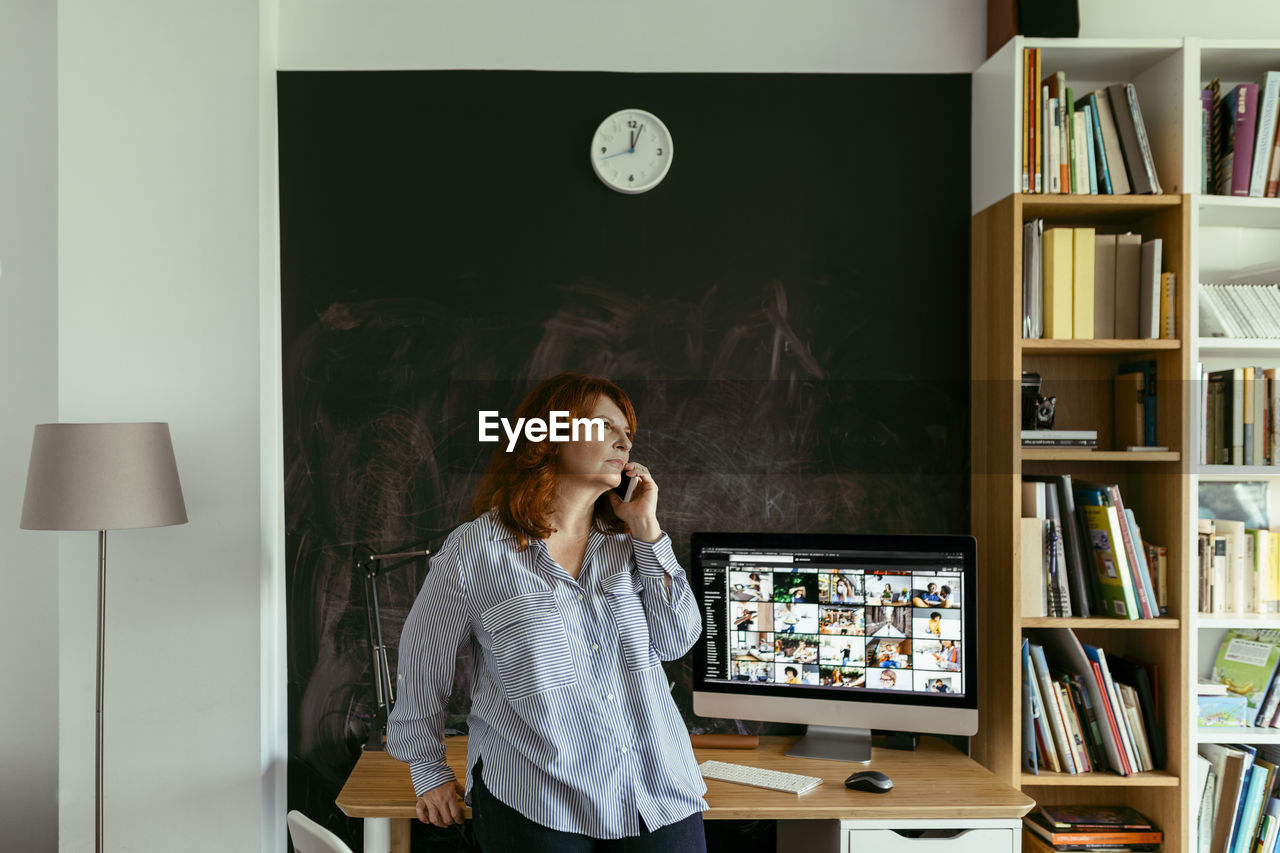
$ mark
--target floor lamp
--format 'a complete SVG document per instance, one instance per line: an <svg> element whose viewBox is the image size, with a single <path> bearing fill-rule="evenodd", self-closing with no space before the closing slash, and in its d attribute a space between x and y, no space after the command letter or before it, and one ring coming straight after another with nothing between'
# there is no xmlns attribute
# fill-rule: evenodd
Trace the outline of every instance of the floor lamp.
<svg viewBox="0 0 1280 853"><path fill-rule="evenodd" d="M188 522L167 423L107 423L99 424L41 424L35 428L20 528L43 530L98 530L97 700L95 790L95 851L101 853L103 834L103 718L106 531L163 526Z"/></svg>

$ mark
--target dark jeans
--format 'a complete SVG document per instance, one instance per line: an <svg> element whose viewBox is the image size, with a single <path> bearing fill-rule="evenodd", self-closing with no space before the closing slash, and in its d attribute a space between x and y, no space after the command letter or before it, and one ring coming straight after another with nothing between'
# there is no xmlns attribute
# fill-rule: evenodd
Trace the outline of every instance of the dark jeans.
<svg viewBox="0 0 1280 853"><path fill-rule="evenodd" d="M696 813L682 820L650 832L640 820L640 835L610 840L600 840L581 834L553 830L530 820L495 797L483 784L481 760L473 767L472 808L473 835L483 853L504 853L517 850L523 853L660 853L706 853L702 813Z"/></svg>

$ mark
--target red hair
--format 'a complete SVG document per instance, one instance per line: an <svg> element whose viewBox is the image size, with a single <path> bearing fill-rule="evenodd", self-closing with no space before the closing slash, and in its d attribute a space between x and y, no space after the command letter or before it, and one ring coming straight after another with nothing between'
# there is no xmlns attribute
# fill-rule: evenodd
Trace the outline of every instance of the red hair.
<svg viewBox="0 0 1280 853"><path fill-rule="evenodd" d="M551 512L556 482L557 446L551 441L529 441L522 431L510 453L501 444L493 453L488 469L477 490L472 509L478 516L494 509L502 523L516 533L520 551L526 550L531 539L546 539L554 530L547 521ZM538 418L549 420L551 411L567 411L570 418L589 418L602 394L614 402L622 412L633 437L637 428L634 407L625 392L609 380L574 372L565 372L544 380L528 394L515 412L515 418ZM607 492L596 501L593 517L593 524L604 533L625 533L629 529L614 513Z"/></svg>

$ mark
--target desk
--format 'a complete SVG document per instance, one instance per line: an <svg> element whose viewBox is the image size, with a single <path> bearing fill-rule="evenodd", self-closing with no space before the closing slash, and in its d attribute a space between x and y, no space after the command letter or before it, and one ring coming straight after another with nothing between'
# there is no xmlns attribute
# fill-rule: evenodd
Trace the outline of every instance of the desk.
<svg viewBox="0 0 1280 853"><path fill-rule="evenodd" d="M1020 853L1021 818L1035 806L1034 801L996 778L993 774L937 737L923 737L915 752L874 748L870 768L886 773L895 784L887 795L851 791L843 787L845 777L864 766L852 763L787 757L785 753L797 737L766 737L755 750L694 749L697 762L712 759L822 777L823 784L802 797L708 779L704 819L778 820L778 850L845 851L862 849L908 851L925 848L936 853ZM335 802L347 816L365 819L365 853L408 853L410 822L416 819L414 794L407 766L383 752L363 752ZM466 736L446 739L446 760L460 780L465 779ZM893 830L964 830L967 834L942 845L937 839L908 839Z"/></svg>

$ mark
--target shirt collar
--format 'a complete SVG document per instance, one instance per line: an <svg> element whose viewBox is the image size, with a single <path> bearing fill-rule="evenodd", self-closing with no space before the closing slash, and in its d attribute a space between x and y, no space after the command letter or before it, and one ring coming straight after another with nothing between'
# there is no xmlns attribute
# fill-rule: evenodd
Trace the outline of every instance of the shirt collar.
<svg viewBox="0 0 1280 853"><path fill-rule="evenodd" d="M517 536L515 531L502 522L495 509L491 509L488 514L491 527L490 540L495 542L516 540ZM587 551L588 556L599 547L599 541L604 535L597 529L593 523L589 532Z"/></svg>

